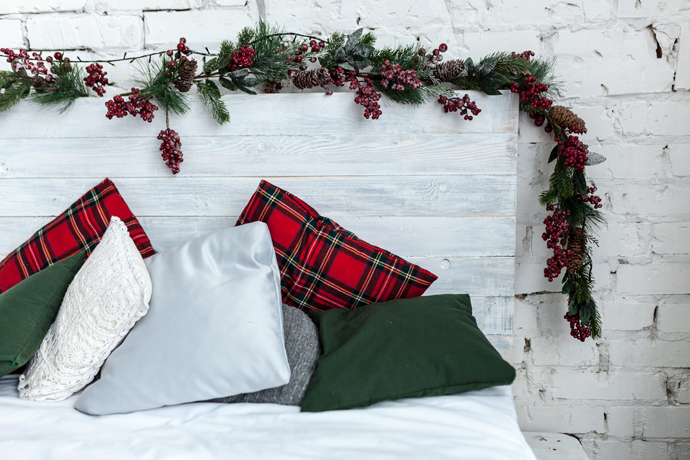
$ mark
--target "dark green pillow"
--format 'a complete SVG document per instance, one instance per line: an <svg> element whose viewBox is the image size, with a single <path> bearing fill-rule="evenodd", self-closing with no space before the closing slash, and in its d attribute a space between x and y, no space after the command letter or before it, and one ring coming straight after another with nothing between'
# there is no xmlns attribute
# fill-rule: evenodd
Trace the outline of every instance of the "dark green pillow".
<svg viewBox="0 0 690 460"><path fill-rule="evenodd" d="M82 265L84 257L83 252L43 269L27 278L0 295L0 378L27 363L38 349L42 341L56 317L68 286Z"/></svg>
<svg viewBox="0 0 690 460"><path fill-rule="evenodd" d="M396 300L364 306L350 311L333 309L322 312L308 312L319 328L323 352L302 403L302 411L314 412L367 406L382 401L413 397L448 395L499 385L511 384L515 377L515 369L502 358L479 329L471 312L471 303L468 294L430 296Z"/></svg>

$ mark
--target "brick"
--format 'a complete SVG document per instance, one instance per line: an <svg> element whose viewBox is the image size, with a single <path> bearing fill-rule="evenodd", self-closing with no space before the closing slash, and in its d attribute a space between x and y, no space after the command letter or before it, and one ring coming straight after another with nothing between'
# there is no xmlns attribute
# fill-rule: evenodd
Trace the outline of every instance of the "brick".
<svg viewBox="0 0 690 460"><path fill-rule="evenodd" d="M603 329L606 331L634 331L643 329L651 326L653 322L654 311L657 304L648 303L600 302L599 306L603 322Z"/></svg>
<svg viewBox="0 0 690 460"><path fill-rule="evenodd" d="M683 404L690 404L690 379L685 379L684 381L680 382L680 386L677 391L676 398L676 402Z"/></svg>
<svg viewBox="0 0 690 460"><path fill-rule="evenodd" d="M641 410L644 418L643 435L648 438L690 438L690 406L680 406L676 407L646 407Z"/></svg>
<svg viewBox="0 0 690 460"><path fill-rule="evenodd" d="M664 102L656 102L650 106L646 128L647 133L655 135L667 135L671 136L690 135L690 123L686 123L690 116L690 105L685 101L681 102L669 101Z"/></svg>
<svg viewBox="0 0 690 460"><path fill-rule="evenodd" d="M609 221L606 226L598 231L597 236L600 243L598 247L593 248L593 259L609 257L631 257L646 254L649 246L648 242L651 238L652 226L647 223L625 223ZM596 192L601 194L601 189Z"/></svg>
<svg viewBox="0 0 690 460"><path fill-rule="evenodd" d="M470 54L473 59L478 58L493 52L500 51L531 50L537 53L541 50L541 45L540 32L536 29L520 31L512 30L504 32L487 31L469 32L464 32L464 47Z"/></svg>
<svg viewBox="0 0 690 460"><path fill-rule="evenodd" d="M690 443L681 442L670 445L670 449L671 451L670 455L670 459L675 460L690 460Z"/></svg>
<svg viewBox="0 0 690 460"><path fill-rule="evenodd" d="M0 22L0 43L2 43L2 47L5 47L15 49L22 48L26 45L23 40L23 36L21 20L17 19L2 19Z"/></svg>
<svg viewBox="0 0 690 460"><path fill-rule="evenodd" d="M180 37L180 31L184 31L185 35L189 40L193 40L193 46L200 49L207 47L216 50L222 41L228 39L234 39L242 28L255 25L246 8L227 10L208 10L161 12L144 12L145 26L145 43L147 48L161 49L176 45Z"/></svg>
<svg viewBox="0 0 690 460"><path fill-rule="evenodd" d="M0 14L31 13L68 12L66 11L82 11L86 5L87 0L57 0L45 1L7 0L0 1Z"/></svg>
<svg viewBox="0 0 690 460"><path fill-rule="evenodd" d="M690 176L690 144L670 144L667 150L672 166L673 174L677 176ZM688 56L689 60L690 56Z"/></svg>
<svg viewBox="0 0 690 460"><path fill-rule="evenodd" d="M628 338L624 339L609 339L609 361L612 366L624 366L630 368L660 367L679 368L690 367L690 353L687 352L690 347L689 342L681 341L672 341L652 340L649 338Z"/></svg>
<svg viewBox="0 0 690 460"><path fill-rule="evenodd" d="M673 332L684 332L686 333L690 331L690 304L673 304L663 303L659 305L657 326L660 331L672 333ZM690 344L688 344L688 348L690 351Z"/></svg>
<svg viewBox="0 0 690 460"><path fill-rule="evenodd" d="M621 438L631 438L634 433L634 414L635 408L631 406L619 406L617 407L609 407L606 409L608 430L607 433L609 436L613 436Z"/></svg>
<svg viewBox="0 0 690 460"><path fill-rule="evenodd" d="M686 214L690 208L690 187L683 185L652 185L643 187L630 186L610 187L606 188L615 214L646 216L650 217L654 216L666 219L675 214Z"/></svg>
<svg viewBox="0 0 690 460"><path fill-rule="evenodd" d="M654 239L652 243L652 247L655 254L690 254L690 223L686 222L678 223L660 223L654 225Z"/></svg>
<svg viewBox="0 0 690 460"><path fill-rule="evenodd" d="M618 18L644 18L659 17L672 19L681 15L685 15L690 14L690 6L687 1L681 0L618 0Z"/></svg>
<svg viewBox="0 0 690 460"><path fill-rule="evenodd" d="M518 408L518 416L520 427L522 431L538 431L555 432L578 433L588 433L593 431L599 433L605 433L604 420L604 408L588 406L584 407L562 406L534 406L530 407L522 407Z"/></svg>
<svg viewBox="0 0 690 460"><path fill-rule="evenodd" d="M605 400L637 400L666 401L665 376L658 373L654 374L637 372L625 372L621 371L613 373L582 371L569 371L561 370L553 375L553 394L555 398L564 399Z"/></svg>
<svg viewBox="0 0 690 460"><path fill-rule="evenodd" d="M601 440L595 440L596 450L595 460L668 460L668 447L666 442L654 442L637 440L633 441L622 441L609 439L605 441Z"/></svg>
<svg viewBox="0 0 690 460"><path fill-rule="evenodd" d="M93 3L98 11L140 11L153 10L176 9L185 9L202 7L204 1L198 0L147 0L143 2L140 0L97 0ZM242 5L245 4L243 0Z"/></svg>
<svg viewBox="0 0 690 460"><path fill-rule="evenodd" d="M638 136L644 133L647 123L647 118L649 110L649 103L644 101L634 101L636 102L623 103L613 108L615 118L614 127L617 132L623 135L632 136Z"/></svg>
<svg viewBox="0 0 690 460"><path fill-rule="evenodd" d="M641 145L616 143L600 146L590 146L590 150L603 155L608 159L603 163L587 168L587 177L591 179L604 178L629 179L641 179L660 178L665 176L664 165L662 158L665 145Z"/></svg>
<svg viewBox="0 0 690 460"><path fill-rule="evenodd" d="M539 336L540 332L537 320L537 306L516 297L514 309L514 331L516 335L529 338ZM521 346L516 340L516 347Z"/></svg>
<svg viewBox="0 0 690 460"><path fill-rule="evenodd" d="M572 338L565 330L560 336L549 336L535 337L531 339L531 347L533 351L533 363L538 366L596 366L599 361L599 354L594 340L588 340L583 343ZM564 330L568 327L567 322L561 318Z"/></svg>
<svg viewBox="0 0 690 460"><path fill-rule="evenodd" d="M629 28L607 28L603 29L559 30L552 40L553 52L557 57L556 74L569 76L564 82L565 90L569 97L578 96L599 96L641 93L656 93L670 91L675 68L664 59L656 59L656 43L648 29L636 30ZM629 56L636 56L632 60Z"/></svg>
<svg viewBox="0 0 690 460"><path fill-rule="evenodd" d="M88 48L96 50L107 50L122 49L130 51L142 48L143 40L143 26L141 18L134 16L105 16L87 15L76 17L72 17L64 15L39 15L27 19L28 38L33 49L71 49Z"/></svg>
<svg viewBox="0 0 690 460"><path fill-rule="evenodd" d="M617 272L617 292L620 294L683 294L690 293L690 263L653 263L645 265L631 265L627 264L619 266Z"/></svg>
<svg viewBox="0 0 690 460"><path fill-rule="evenodd" d="M684 22L681 26L681 35L678 46L678 60L675 87L677 89L690 89L690 22Z"/></svg>
<svg viewBox="0 0 690 460"><path fill-rule="evenodd" d="M516 294L527 294L545 291L550 292L560 292L562 284L560 278L550 282L544 276L545 261L538 263L525 262L516 264L515 290Z"/></svg>

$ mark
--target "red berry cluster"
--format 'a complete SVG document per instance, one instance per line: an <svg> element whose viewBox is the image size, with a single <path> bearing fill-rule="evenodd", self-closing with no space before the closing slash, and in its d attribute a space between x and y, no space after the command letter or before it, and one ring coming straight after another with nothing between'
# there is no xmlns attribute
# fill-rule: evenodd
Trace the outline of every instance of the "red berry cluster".
<svg viewBox="0 0 690 460"><path fill-rule="evenodd" d="M31 60L28 52L23 49L18 50L17 52L7 48L0 48L0 52L4 53L7 57L7 62L12 63L12 68L15 72L19 72L21 69L25 69L30 72L35 76L38 76L42 74L47 74L47 69L44 64L42 56L38 53L34 52L32 54L33 59L37 61L35 65Z"/></svg>
<svg viewBox="0 0 690 460"><path fill-rule="evenodd" d="M285 59L288 61L293 61L297 63L302 63L304 59L303 55L310 52L315 53L319 52L323 48L325 47L325 43L322 41L317 42L316 40L312 39L308 44L304 43L299 46L296 51L295 55L286 55ZM314 56L309 57L309 61L313 63L317 61L317 58ZM304 66L300 66L300 70L306 70L306 66L302 65Z"/></svg>
<svg viewBox="0 0 690 460"><path fill-rule="evenodd" d="M281 82L279 81L268 80L264 81L264 92L267 93L275 93L283 88ZM290 72L294 72L295 71L291 70ZM294 73L292 74L294 77Z"/></svg>
<svg viewBox="0 0 690 460"><path fill-rule="evenodd" d="M238 50L232 53L228 67L229 71L235 71L244 68L250 68L253 64L253 57L256 51L247 45L244 45Z"/></svg>
<svg viewBox="0 0 690 460"><path fill-rule="evenodd" d="M561 212L559 208L552 205L547 205L547 211L553 211L552 215L547 217L544 221L546 229L542 235L542 239L547 242L547 247L553 250L553 256L547 260L547 266L544 270L544 275L550 282L559 276L563 268L567 265L568 261L573 255L572 250L564 250L562 246L563 237L568 232L569 225L565 218L571 213L568 209Z"/></svg>
<svg viewBox="0 0 690 460"><path fill-rule="evenodd" d="M515 58L519 58L528 61L532 60L531 59L531 57L536 56L534 52L528 50L521 53L511 52L511 57Z"/></svg>
<svg viewBox="0 0 690 460"><path fill-rule="evenodd" d="M580 198L583 202L592 204L596 210L597 209L603 207L601 203L601 198L593 194L597 191L597 188L593 186L594 187L587 187L585 196L580 195L576 191L575 196L576 198Z"/></svg>
<svg viewBox="0 0 690 460"><path fill-rule="evenodd" d="M135 117L138 115L145 121L151 122L154 117L153 112L159 109L145 97L140 96L138 88L132 88L130 97L127 103L122 96L118 95L105 103L108 110L106 116L109 120L114 117L121 118L129 114Z"/></svg>
<svg viewBox="0 0 690 460"><path fill-rule="evenodd" d="M180 172L179 163L183 162L183 155L181 149L181 142L179 134L176 131L169 129L162 130L157 137L162 143L159 149L163 152L161 156L165 161L168 167L172 169L173 174L176 174Z"/></svg>
<svg viewBox="0 0 690 460"><path fill-rule="evenodd" d="M588 158L588 151L584 144L579 140L578 136L568 135L565 143L560 137L556 137L556 141L558 145L558 156L565 156L565 165L573 168L577 171L580 172L584 171Z"/></svg>
<svg viewBox="0 0 690 460"><path fill-rule="evenodd" d="M365 85L363 85L356 79L352 80L350 87L352 89L358 89L354 101L359 104L365 107L364 116L365 118L378 119L381 114L380 106L377 101L381 98L381 94L376 92L373 87L373 81L365 76L364 81Z"/></svg>
<svg viewBox="0 0 690 460"><path fill-rule="evenodd" d="M536 77L531 76L530 72L523 72L519 75L524 76L522 84L515 82L511 83L511 92L519 94L521 102L526 102L530 103L531 107L536 110L547 110L551 108L553 101L542 96L539 94L547 91L548 87L541 82L537 81Z"/></svg>
<svg viewBox="0 0 690 460"><path fill-rule="evenodd" d="M86 86L91 87L99 96L103 96L106 91L105 90L104 86L109 84L108 79L104 76L108 73L102 71L103 67L102 64L94 63L86 67L86 70L88 74L84 79Z"/></svg>
<svg viewBox="0 0 690 460"><path fill-rule="evenodd" d="M567 312L564 318L569 322L571 331L570 332L571 336L583 342L585 341L585 339L591 336L591 331L589 327L589 323L583 325L580 320L579 313L571 316Z"/></svg>
<svg viewBox="0 0 690 460"><path fill-rule="evenodd" d="M394 90L401 92L405 89L405 85L414 90L421 88L422 84L421 80L418 79L416 70L403 71L401 65L396 63L391 65L389 60L385 60L382 64L381 69L381 85L385 88L389 87Z"/></svg>
<svg viewBox="0 0 690 460"><path fill-rule="evenodd" d="M357 71L345 71L341 66L337 66L330 71L330 78L328 83L337 86L342 87L347 81L351 81L356 80ZM350 89L355 89L354 87Z"/></svg>
<svg viewBox="0 0 690 460"><path fill-rule="evenodd" d="M468 94L465 94L462 98L441 96L438 100L439 103L444 105L444 111L445 113L460 111L460 115L463 115L465 120L471 120L481 112L481 109L477 108L476 103L471 100ZM469 110L473 115L467 115Z"/></svg>
<svg viewBox="0 0 690 460"><path fill-rule="evenodd" d="M443 43L437 48L432 50L431 54L427 56L427 60L432 63L437 63L442 61L443 57L442 53L446 52L448 48L447 44ZM421 47L418 53L422 56L426 55L426 50Z"/></svg>

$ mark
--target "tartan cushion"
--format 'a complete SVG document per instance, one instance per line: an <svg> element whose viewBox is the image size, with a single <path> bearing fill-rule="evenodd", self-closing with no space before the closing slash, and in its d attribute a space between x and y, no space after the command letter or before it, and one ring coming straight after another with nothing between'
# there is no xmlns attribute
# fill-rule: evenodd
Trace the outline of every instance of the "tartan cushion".
<svg viewBox="0 0 690 460"><path fill-rule="evenodd" d="M153 255L154 251L146 234L138 221L122 198L112 181L106 179L79 199L64 212L38 231L28 240L7 256L0 264L0 293L5 291L31 275L47 267L82 251L88 256L95 248L108 226L112 216L117 216L123 221L143 258Z"/></svg>
<svg viewBox="0 0 690 460"><path fill-rule="evenodd" d="M264 221L269 228L281 273L282 298L284 303L291 306L321 311L332 308L351 309L376 302L421 296L437 278L434 274L389 252L365 242L330 219L320 216L314 209L290 193L262 180L257 190L239 217L237 225L258 221Z"/></svg>

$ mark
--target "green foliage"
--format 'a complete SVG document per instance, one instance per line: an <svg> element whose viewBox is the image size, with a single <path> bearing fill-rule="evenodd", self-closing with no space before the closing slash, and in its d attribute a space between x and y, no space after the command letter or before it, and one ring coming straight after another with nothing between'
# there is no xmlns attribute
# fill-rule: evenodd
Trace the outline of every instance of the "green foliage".
<svg viewBox="0 0 690 460"><path fill-rule="evenodd" d="M0 95L0 113L8 110L19 102L23 98L27 97L30 91L31 85L30 79L26 78L21 78L13 80L6 79L3 85L4 89Z"/></svg>
<svg viewBox="0 0 690 460"><path fill-rule="evenodd" d="M555 63L555 58L549 60L537 59L533 59L527 63L530 65L528 71L541 82L548 86L548 91L544 94L547 98L552 99L562 95L562 83L556 78L554 73Z"/></svg>
<svg viewBox="0 0 690 460"><path fill-rule="evenodd" d="M43 91L38 91L33 94L31 98L32 101L47 106L56 106L60 107L60 113L62 113L71 107L75 100L81 97L88 97L89 93L87 88L84 83L84 74L78 66L72 65L66 69L59 65L54 65L52 69L54 81L55 85Z"/></svg>
<svg viewBox="0 0 690 460"><path fill-rule="evenodd" d="M322 66L329 67L324 64L331 64L330 67L338 65L346 70L365 69L371 65L370 58L371 54L375 51L373 44L376 40L373 34L369 33L363 36L363 30L361 28L353 32L345 41L344 36L338 35L336 40L331 39L324 55L321 60ZM336 42L343 45L335 47Z"/></svg>
<svg viewBox="0 0 690 460"><path fill-rule="evenodd" d="M420 105L426 102L425 94L420 90L406 89L402 91L393 90L389 88L387 89L383 88L378 81L375 81L374 86L376 90L389 100L399 103L405 104Z"/></svg>
<svg viewBox="0 0 690 460"><path fill-rule="evenodd" d="M373 72L380 72L383 61L388 60L392 63L396 63L400 64L403 70L407 70L414 69L419 71L423 62L423 57L419 55L420 46L417 44L411 45L398 46L394 48L387 47L373 52L370 57Z"/></svg>
<svg viewBox="0 0 690 460"><path fill-rule="evenodd" d="M231 59L231 55L236 49L234 45L229 40L224 40L221 44L218 54L216 57L206 62L204 66L204 71L209 74L219 70L219 69L227 67Z"/></svg>
<svg viewBox="0 0 690 460"><path fill-rule="evenodd" d="M207 80L206 81L197 83L197 90L202 95L205 104L211 113L214 119L220 124L230 121L230 115L226 105L221 99L221 94L219 89L214 82Z"/></svg>
<svg viewBox="0 0 690 460"><path fill-rule="evenodd" d="M298 68L299 64L293 61L287 61L286 56L296 54L296 48L302 44L295 41L290 43L284 41L284 30L280 28L269 26L261 22L254 28L241 31L239 43L251 46L255 52L251 69L251 74L257 78L256 85L268 81L280 81L286 78L289 70ZM240 90L249 86L256 86L250 82L239 82L233 79ZM255 93L249 89L250 94Z"/></svg>
<svg viewBox="0 0 690 460"><path fill-rule="evenodd" d="M12 83L20 77L18 74L12 71L0 71L0 90L8 88Z"/></svg>
<svg viewBox="0 0 690 460"><path fill-rule="evenodd" d="M178 76L176 69L169 70L166 65L169 59L163 56L160 60L154 60L148 64L140 64L138 67L139 77L135 80L141 87L140 94L153 97L162 109L177 114L182 114L187 113L190 109L190 105L187 96L182 93L174 86L174 82Z"/></svg>

